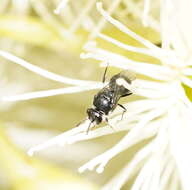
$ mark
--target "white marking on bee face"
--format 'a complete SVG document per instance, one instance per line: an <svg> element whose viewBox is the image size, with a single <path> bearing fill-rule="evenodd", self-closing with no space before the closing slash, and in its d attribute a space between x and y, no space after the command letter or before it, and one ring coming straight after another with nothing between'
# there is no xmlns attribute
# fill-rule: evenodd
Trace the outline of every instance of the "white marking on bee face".
<svg viewBox="0 0 192 190"><path fill-rule="evenodd" d="M99 113L96 112L95 114L98 118L100 116Z"/></svg>
<svg viewBox="0 0 192 190"><path fill-rule="evenodd" d="M102 102L104 105L108 104L108 102L105 98Z"/></svg>
<svg viewBox="0 0 192 190"><path fill-rule="evenodd" d="M126 88L127 89L131 89L131 85L126 81L124 81L126 80L122 78L118 78L117 80L116 78L116 83L120 86L122 86Z"/></svg>

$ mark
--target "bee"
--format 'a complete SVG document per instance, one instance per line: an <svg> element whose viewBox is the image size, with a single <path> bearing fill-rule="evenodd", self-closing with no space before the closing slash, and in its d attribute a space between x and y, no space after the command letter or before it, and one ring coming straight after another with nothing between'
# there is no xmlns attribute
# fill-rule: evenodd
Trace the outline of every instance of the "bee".
<svg viewBox="0 0 192 190"><path fill-rule="evenodd" d="M132 81L136 79L135 75L129 71L128 70L124 70L119 73L115 75L110 79L108 84L103 88L94 96L92 108L88 108L87 111L88 118L87 118L90 122L86 132L88 133L92 124L95 125L99 125L100 123L104 121L108 123L110 127L112 127L109 123L108 119L108 115L118 106L122 108L123 110L122 116L121 119L122 121L124 113L128 110L123 106L117 102L121 99L120 98L128 96L132 94L132 92L126 87L130 85L131 85ZM108 67L106 67L103 77L103 78L102 82L105 83L106 74ZM122 82L120 84L119 80L120 81ZM128 84L129 85L124 85L124 84Z"/></svg>

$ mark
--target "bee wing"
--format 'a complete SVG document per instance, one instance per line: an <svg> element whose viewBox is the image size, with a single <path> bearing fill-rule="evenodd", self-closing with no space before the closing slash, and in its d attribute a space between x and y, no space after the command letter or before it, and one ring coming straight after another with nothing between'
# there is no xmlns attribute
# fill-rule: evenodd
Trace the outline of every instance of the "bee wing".
<svg viewBox="0 0 192 190"><path fill-rule="evenodd" d="M127 83L131 84L132 81L136 79L136 77L134 73L128 70L124 70L119 73L115 75L111 78L110 83L112 84L116 83L117 78L118 79L122 79L121 78L127 82Z"/></svg>
<svg viewBox="0 0 192 190"><path fill-rule="evenodd" d="M129 70L124 70L120 72L118 78L122 78L126 80L127 82L131 84L131 82L135 80L136 78L136 77L135 73L134 73Z"/></svg>

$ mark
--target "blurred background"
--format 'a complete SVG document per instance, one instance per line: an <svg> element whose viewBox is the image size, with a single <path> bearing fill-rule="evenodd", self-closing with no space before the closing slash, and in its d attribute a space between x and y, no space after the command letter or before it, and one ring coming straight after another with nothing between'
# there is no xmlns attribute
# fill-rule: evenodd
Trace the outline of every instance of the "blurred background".
<svg viewBox="0 0 192 190"><path fill-rule="evenodd" d="M78 168L92 158L108 149L122 137L123 133L102 137L73 145L68 145L64 147L52 147L37 154L33 157L28 157L26 153L29 148L65 131L69 130L86 117L86 109L91 106L93 97L96 91L88 91L75 94L68 94L15 102L1 102L0 107L0 190L30 190L90 189L100 189L133 155L137 148L133 149L131 153L126 152L112 160L106 168L105 172L99 175L94 172L87 172L83 174L78 174ZM97 38L97 33L101 32L122 42L131 45L141 47L140 44L119 31L107 22L98 12L96 8L96 0L70 0L66 1L58 0L0 0L0 50L4 50L46 70L68 77L77 79L101 81L104 69L99 67L98 61L87 59L80 59L80 54L84 51L83 47L90 40L94 40L101 47L139 61L156 61L151 58L126 51L116 47L107 42ZM154 0L151 4L150 13L152 20L149 27L144 27L142 22L143 8L144 2L139 0L102 0L104 9L115 18L123 23L135 32L156 44L160 46L159 27L159 1ZM0 96L21 94L25 92L32 92L66 87L70 85L63 84L49 80L29 71L22 67L9 61L0 56ZM118 72L118 70L110 68L108 75ZM127 183L123 189L128 189L129 185Z"/></svg>

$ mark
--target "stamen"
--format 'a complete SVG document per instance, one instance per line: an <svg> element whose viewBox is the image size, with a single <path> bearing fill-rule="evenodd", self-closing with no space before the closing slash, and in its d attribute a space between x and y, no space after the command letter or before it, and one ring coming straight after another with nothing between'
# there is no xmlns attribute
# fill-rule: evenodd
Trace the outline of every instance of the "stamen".
<svg viewBox="0 0 192 190"><path fill-rule="evenodd" d="M158 80L171 80L176 75L175 71L167 67L163 67L159 65L144 63L145 62L140 62L134 61L125 57L121 55L118 55L102 49L99 48L89 49L89 53L84 54L86 53L81 54L81 59L90 58L101 61L109 62L109 65L112 66L119 68L126 69L130 70L136 73L143 74L143 75L151 77Z"/></svg>
<svg viewBox="0 0 192 190"><path fill-rule="evenodd" d="M92 32L89 37L90 40L91 38L91 40L95 38L100 31L101 31L104 26L106 22L105 18L101 18L99 22ZM110 16L119 5L121 2L121 0L113 0L111 3L111 4L107 11ZM99 3L96 3L96 7L97 5Z"/></svg>
<svg viewBox="0 0 192 190"><path fill-rule="evenodd" d="M72 25L71 24L70 32L75 32L76 29L82 24L83 20L87 17L89 12L90 12L92 8L95 4L95 1L97 0L90 0L92 1L87 1L87 3L81 11L80 15L78 15L78 16Z"/></svg>
<svg viewBox="0 0 192 190"><path fill-rule="evenodd" d="M129 163L108 183L101 189L104 190L108 190L108 189L112 190L121 189L121 188L126 181L127 180L138 171L138 170L141 166L141 162L148 157L149 157L153 147L153 141L144 147L137 153L136 154L130 163Z"/></svg>
<svg viewBox="0 0 192 190"><path fill-rule="evenodd" d="M47 148L54 145L61 145L66 144L64 143L68 140L67 139L76 134L81 132L85 132L87 129L87 127L90 121L88 120L84 120L86 121L79 126L72 129L57 136L43 143L29 149L28 154L29 156L33 156L34 153Z"/></svg>
<svg viewBox="0 0 192 190"><path fill-rule="evenodd" d="M112 18L102 7L102 3L100 2L99 2L95 5L97 5L97 8L99 12L100 12L103 17L115 26L120 30L125 33L127 34L141 43L150 49L151 49L158 52L159 51L160 51L162 50L147 40L138 35L132 31L128 29L128 28L118 21Z"/></svg>
<svg viewBox="0 0 192 190"><path fill-rule="evenodd" d="M61 0L61 1L58 6L54 11L55 14L60 14L61 10L64 9L67 4L69 0Z"/></svg>
<svg viewBox="0 0 192 190"><path fill-rule="evenodd" d="M98 36L99 37L116 45L119 47L120 47L129 51L131 51L144 54L147 55L157 58L162 59L161 55L162 56L166 56L168 55L166 51L165 53L163 50L158 52L158 55L157 53L156 55L157 52L153 51L150 49L136 47L125 44L119 41L112 38L101 33L99 33ZM89 41L88 43L90 43Z"/></svg>
<svg viewBox="0 0 192 190"><path fill-rule="evenodd" d="M184 76L181 78L181 81L187 86L191 88L192 88L192 80Z"/></svg>
<svg viewBox="0 0 192 190"><path fill-rule="evenodd" d="M33 72L51 80L52 80L63 83L67 84L83 86L81 85L90 85L90 81L86 81L73 79L69 78L59 75L56 74L48 71L37 66L33 65L26 61L7 52L0 50L0 56L1 56L23 67Z"/></svg>
<svg viewBox="0 0 192 190"><path fill-rule="evenodd" d="M78 86L70 87L55 89L48 90L42 91L33 92L16 95L10 96L5 96L0 98L1 101L9 101L7 102L16 101L20 101L32 99L46 97L58 95L65 94L77 93L91 90L101 88L103 87L103 84L101 83L93 83L92 85L86 86Z"/></svg>
<svg viewBox="0 0 192 190"><path fill-rule="evenodd" d="M164 109L155 109L145 115L145 117L139 122L137 124L120 142L104 153L98 156L84 165L79 168L79 172L83 172L88 169L93 168L98 165L99 171L100 171L102 167L102 172L103 170L105 165L115 156L126 149L144 139L142 135L140 135L142 130L145 126L147 124L152 120L157 117L162 115L165 111Z"/></svg>
<svg viewBox="0 0 192 190"><path fill-rule="evenodd" d="M150 9L150 0L144 0L144 4L143 17L143 24L146 28L148 25L148 17Z"/></svg>

